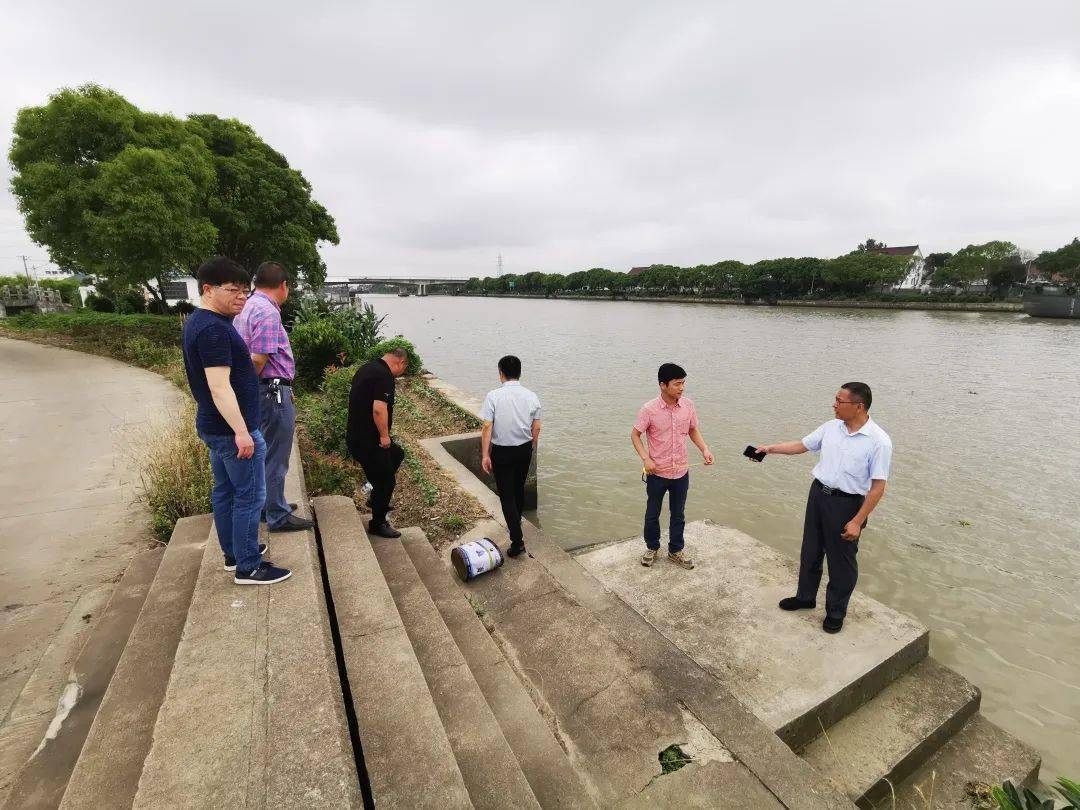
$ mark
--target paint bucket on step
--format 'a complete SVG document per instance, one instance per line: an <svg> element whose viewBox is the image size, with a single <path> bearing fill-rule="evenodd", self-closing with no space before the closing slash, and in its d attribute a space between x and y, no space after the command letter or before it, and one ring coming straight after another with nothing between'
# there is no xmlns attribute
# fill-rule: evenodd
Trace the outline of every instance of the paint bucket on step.
<svg viewBox="0 0 1080 810"><path fill-rule="evenodd" d="M489 538L484 538L479 540L465 543L452 549L451 554L451 561L456 572L463 581L471 580L502 565L504 557L499 547Z"/></svg>

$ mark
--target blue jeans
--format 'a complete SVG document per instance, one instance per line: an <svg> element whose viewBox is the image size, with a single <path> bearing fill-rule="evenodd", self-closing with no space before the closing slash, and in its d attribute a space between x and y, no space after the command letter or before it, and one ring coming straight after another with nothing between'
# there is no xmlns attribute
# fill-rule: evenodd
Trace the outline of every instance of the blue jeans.
<svg viewBox="0 0 1080 810"><path fill-rule="evenodd" d="M266 443L265 470L265 483L266 489L265 512L268 528L278 529L292 512L285 497L285 480L288 469L294 434L296 414L292 388L288 386L280 386L280 404L268 385L261 385L260 418L262 433Z"/></svg>
<svg viewBox="0 0 1080 810"><path fill-rule="evenodd" d="M261 561L259 550L259 518L266 498L265 467L266 444L260 430L250 432L254 442L254 453L250 459L238 459L234 435L199 435L208 447L214 480L212 503L216 532L225 557L236 562L238 572L248 573L258 567Z"/></svg>
<svg viewBox="0 0 1080 810"><path fill-rule="evenodd" d="M647 504L644 525L644 535L647 548L651 550L658 550L660 546L660 524L659 520L665 493L669 493L669 510L670 514L669 535L669 552L680 552L684 546L685 506L689 485L689 471L683 477L676 479L670 479L648 474L646 482Z"/></svg>

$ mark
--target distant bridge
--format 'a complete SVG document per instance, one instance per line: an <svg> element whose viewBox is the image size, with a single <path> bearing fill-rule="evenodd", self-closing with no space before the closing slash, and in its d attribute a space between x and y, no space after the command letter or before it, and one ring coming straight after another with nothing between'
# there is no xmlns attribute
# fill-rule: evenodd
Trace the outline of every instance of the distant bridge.
<svg viewBox="0 0 1080 810"><path fill-rule="evenodd" d="M349 289L354 286L375 285L384 285L402 287L416 287L416 295L423 296L428 295L428 288L432 286L453 287L459 287L468 283L468 279L445 278L405 277L387 277L371 276L369 277L351 277L347 279L337 279L325 282L324 287L330 290Z"/></svg>

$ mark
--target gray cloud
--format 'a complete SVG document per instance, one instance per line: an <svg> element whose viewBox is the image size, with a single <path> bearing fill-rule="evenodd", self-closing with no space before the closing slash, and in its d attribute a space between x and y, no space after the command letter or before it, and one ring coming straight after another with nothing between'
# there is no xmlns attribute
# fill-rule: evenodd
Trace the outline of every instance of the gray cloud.
<svg viewBox="0 0 1080 810"><path fill-rule="evenodd" d="M234 116L251 124L305 173L338 222L343 244L325 252L332 273L415 272L454 275L491 274L500 251L508 271L567 271L598 265L619 268L650 262L700 263L725 258L839 254L871 234L892 244L919 242L929 252L1002 237L1035 251L1059 246L1080 232L1080 155L1074 145L1080 117L1080 10L1074 0L962 2L672 3L453 4L312 2L289 7L250 2L192 2L165 9L125 0L86 5L43 2L8 8L0 71L14 79L0 88L0 124L8 131L19 106L41 103L56 87L96 80L144 107L182 115L196 110ZM0 197L0 253L45 252L28 244L9 194Z"/></svg>

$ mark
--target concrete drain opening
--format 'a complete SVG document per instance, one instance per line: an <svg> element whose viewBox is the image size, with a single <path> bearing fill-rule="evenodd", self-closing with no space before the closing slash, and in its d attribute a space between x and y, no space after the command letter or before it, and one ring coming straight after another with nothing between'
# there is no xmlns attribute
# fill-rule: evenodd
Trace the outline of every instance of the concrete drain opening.
<svg viewBox="0 0 1080 810"><path fill-rule="evenodd" d="M658 758L662 769L661 774L664 775L677 771L694 760L678 745L672 745L660 751Z"/></svg>

